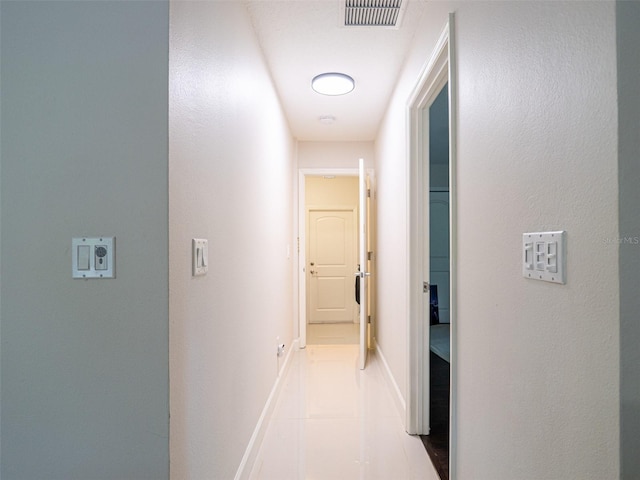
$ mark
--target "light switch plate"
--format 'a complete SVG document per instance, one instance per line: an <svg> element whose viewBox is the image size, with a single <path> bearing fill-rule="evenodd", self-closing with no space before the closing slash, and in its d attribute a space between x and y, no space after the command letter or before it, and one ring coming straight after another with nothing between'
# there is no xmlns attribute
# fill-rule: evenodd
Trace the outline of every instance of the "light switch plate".
<svg viewBox="0 0 640 480"><path fill-rule="evenodd" d="M566 283L566 231L553 231L551 232L540 232L524 233L522 239L522 273L525 278L563 284Z"/></svg>
<svg viewBox="0 0 640 480"><path fill-rule="evenodd" d="M208 269L208 240L204 239L195 239L195 237L192 241L192 272L193 276L198 276L207 274Z"/></svg>
<svg viewBox="0 0 640 480"><path fill-rule="evenodd" d="M72 277L75 279L86 279L93 278L100 279L115 278L115 237L104 237L78 237L72 239Z"/></svg>

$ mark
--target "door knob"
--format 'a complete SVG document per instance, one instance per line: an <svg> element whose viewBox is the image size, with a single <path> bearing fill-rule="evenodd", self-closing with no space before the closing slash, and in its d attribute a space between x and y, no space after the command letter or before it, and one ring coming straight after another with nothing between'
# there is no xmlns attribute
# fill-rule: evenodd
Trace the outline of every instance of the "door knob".
<svg viewBox="0 0 640 480"><path fill-rule="evenodd" d="M316 264L314 262L310 262L310 265L313 266Z"/></svg>

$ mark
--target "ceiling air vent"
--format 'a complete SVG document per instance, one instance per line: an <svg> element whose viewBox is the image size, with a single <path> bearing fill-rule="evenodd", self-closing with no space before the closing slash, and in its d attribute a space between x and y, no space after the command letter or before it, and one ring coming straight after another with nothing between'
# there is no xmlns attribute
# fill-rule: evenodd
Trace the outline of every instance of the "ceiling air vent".
<svg viewBox="0 0 640 480"><path fill-rule="evenodd" d="M398 28L400 24L404 10L403 5L408 0L344 0L344 25L348 27L357 26Z"/></svg>

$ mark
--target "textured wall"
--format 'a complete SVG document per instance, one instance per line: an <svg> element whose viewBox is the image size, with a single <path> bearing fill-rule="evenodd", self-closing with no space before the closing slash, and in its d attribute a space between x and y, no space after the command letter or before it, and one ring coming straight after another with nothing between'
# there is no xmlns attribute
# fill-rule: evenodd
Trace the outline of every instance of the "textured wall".
<svg viewBox="0 0 640 480"><path fill-rule="evenodd" d="M433 28L439 33L446 20L446 8L455 11L459 85L458 102L458 382L457 455L453 464L459 479L617 478L619 471L619 349L618 247L606 241L618 235L618 204L615 3L511 2L431 4L414 50L401 77L377 143L379 189L380 277L383 281L379 312L379 342L401 387L406 374L405 340L397 324L405 315L406 267L403 255L386 247L406 240L402 233L406 218L404 150L405 133L402 126L408 94L435 43ZM562 228L568 232L568 282L564 286L526 280L521 276L521 233Z"/></svg>
<svg viewBox="0 0 640 480"><path fill-rule="evenodd" d="M366 167L372 167L374 154L373 149L373 142L298 142L298 167L302 169L307 168L339 168L358 169L359 158L364 158Z"/></svg>
<svg viewBox="0 0 640 480"><path fill-rule="evenodd" d="M294 145L243 4L236 2L195 2L172 2L171 9L170 96L170 237L171 477L182 479L226 479L234 476L277 375L276 336L290 348L293 331L292 275L294 258L292 195ZM209 239L209 272L205 277L191 277L191 239L196 237ZM287 258L287 245L292 256Z"/></svg>
<svg viewBox="0 0 640 480"><path fill-rule="evenodd" d="M614 3L528 3L522 4L476 4L462 7L457 17L459 74L459 303L459 369L458 464L460 478L615 478L619 472L618 445L619 325L617 246L605 246L606 239L618 235L617 120L615 29ZM563 286L521 278L521 233L558 229L568 231L567 284ZM497 445L502 445L503 463L490 459ZM482 442L476 440L478 432L487 433Z"/></svg>
<svg viewBox="0 0 640 480"><path fill-rule="evenodd" d="M1 331L2 479L168 479L168 386L167 135L168 2L1 2L2 202ZM82 280L71 279L71 238L86 235L113 235L117 236L116 280Z"/></svg>
<svg viewBox="0 0 640 480"><path fill-rule="evenodd" d="M406 131L407 121L407 102L420 73L445 25L451 5L445 2L433 2L428 5L412 51L405 61L405 68L400 76L379 131L375 146L377 197L377 276L377 327L376 337L378 346L387 360L395 380L401 392L405 392L407 385L407 322L408 228L408 144Z"/></svg>

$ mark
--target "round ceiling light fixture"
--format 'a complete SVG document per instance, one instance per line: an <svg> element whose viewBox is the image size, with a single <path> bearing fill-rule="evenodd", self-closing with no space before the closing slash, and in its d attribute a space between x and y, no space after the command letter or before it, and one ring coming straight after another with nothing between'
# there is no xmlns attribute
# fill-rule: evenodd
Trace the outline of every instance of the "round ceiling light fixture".
<svg viewBox="0 0 640 480"><path fill-rule="evenodd" d="M348 75L341 73L332 72L330 73L323 73L313 78L312 85L313 90L320 94L334 96L347 94L353 90L355 86L354 79Z"/></svg>

